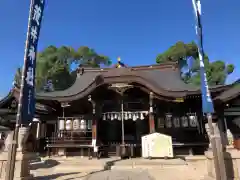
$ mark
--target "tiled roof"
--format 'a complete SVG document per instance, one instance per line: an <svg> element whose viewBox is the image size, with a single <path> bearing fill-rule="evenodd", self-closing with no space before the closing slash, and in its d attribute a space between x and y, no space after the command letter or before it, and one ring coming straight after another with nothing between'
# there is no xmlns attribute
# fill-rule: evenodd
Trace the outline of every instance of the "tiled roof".
<svg viewBox="0 0 240 180"><path fill-rule="evenodd" d="M120 68L106 68L102 69L96 68L85 68L82 74L78 74L75 83L69 88L65 90L61 91L48 92L38 93L37 96L38 99L48 99L62 101L69 101L84 97L89 94L97 87L104 84L109 84L118 82L127 83L138 83L146 87L152 91L156 94L163 96L176 97L181 97L185 96L189 94L199 94L200 92L199 87L194 86L184 83L181 78L178 68L176 68L176 64L168 64L148 66L143 66ZM213 88L214 91L220 88L218 87Z"/></svg>
<svg viewBox="0 0 240 180"><path fill-rule="evenodd" d="M240 84L238 83L236 83L233 87L223 92L218 96L214 99L219 100L221 100L219 101L225 102L229 100L233 99L240 95Z"/></svg>

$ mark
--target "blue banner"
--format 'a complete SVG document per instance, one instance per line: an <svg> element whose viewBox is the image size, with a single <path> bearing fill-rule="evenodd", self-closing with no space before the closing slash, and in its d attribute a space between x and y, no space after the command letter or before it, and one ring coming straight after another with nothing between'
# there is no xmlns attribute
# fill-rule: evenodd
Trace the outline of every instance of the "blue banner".
<svg viewBox="0 0 240 180"><path fill-rule="evenodd" d="M41 25L45 2L45 0L31 0L29 19L28 24L28 28L26 44L24 58L24 65L23 70L24 74L24 78L22 82L23 89L22 94L22 99L21 116L20 123L23 125L29 125L33 118L35 113L35 76L36 62L37 48L39 37Z"/></svg>
<svg viewBox="0 0 240 180"><path fill-rule="evenodd" d="M201 86L202 96L202 109L203 113L213 113L214 111L213 103L212 100L208 85L205 69L204 64L204 59L203 40L202 30L201 17L201 5L200 0L192 0L194 10L195 14L196 22L197 22L196 27L196 32L198 39L198 49L200 65Z"/></svg>

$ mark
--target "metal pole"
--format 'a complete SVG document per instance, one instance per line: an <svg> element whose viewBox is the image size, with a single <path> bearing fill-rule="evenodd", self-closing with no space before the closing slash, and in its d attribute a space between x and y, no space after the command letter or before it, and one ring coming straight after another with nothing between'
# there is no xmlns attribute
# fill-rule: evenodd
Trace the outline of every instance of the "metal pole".
<svg viewBox="0 0 240 180"><path fill-rule="evenodd" d="M218 129L214 129L212 120L212 116L209 112L207 115L207 117L209 128L210 136L210 140L213 152L214 164L215 166L216 180L227 180L227 178L224 159L223 149L221 141L221 137L220 132ZM216 127L218 128L217 125Z"/></svg>
<svg viewBox="0 0 240 180"><path fill-rule="evenodd" d="M21 82L20 89L20 94L19 98L18 109L16 118L16 122L15 129L13 133L13 137L8 154L8 159L6 169L6 173L5 180L13 180L14 176L15 169L16 153L18 142L18 136L21 120L21 118L22 114L21 114L23 98L23 93L25 82L25 74L27 62L27 51L28 43L29 31L27 31L27 39L25 43L24 62L22 70ZM31 14L32 10L32 5L34 0L31 0L30 7L28 22L28 29L30 29Z"/></svg>

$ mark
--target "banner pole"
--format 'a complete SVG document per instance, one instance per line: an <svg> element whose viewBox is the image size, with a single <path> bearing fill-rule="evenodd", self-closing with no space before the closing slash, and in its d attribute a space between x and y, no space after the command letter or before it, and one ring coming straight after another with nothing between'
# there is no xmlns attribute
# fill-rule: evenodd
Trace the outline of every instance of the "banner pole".
<svg viewBox="0 0 240 180"><path fill-rule="evenodd" d="M20 128L24 127L28 127L32 121L35 113L35 78L36 58L36 54L39 36L45 1L43 0L30 0L30 7L28 20L27 37L25 44L24 55L24 61L22 71L21 79L20 92L18 104L18 108L17 112L15 130L14 128L12 139L9 150L8 154L8 158L6 167L6 171L5 180L12 180L14 179L17 148L19 144L18 140Z"/></svg>
<svg viewBox="0 0 240 180"><path fill-rule="evenodd" d="M11 141L10 148L8 154L8 159L6 169L6 175L5 180L13 180L14 178L15 167L16 155L17 148L18 142L19 130L21 122L21 117L23 98L23 94L25 82L25 77L27 62L27 48L29 45L29 40L28 42L30 25L31 18L31 14L33 2L35 0L31 0L29 13L28 24L27 39L25 44L24 61L21 77L20 94L19 98L18 109L16 119L16 123L15 128L13 132L12 143Z"/></svg>
<svg viewBox="0 0 240 180"><path fill-rule="evenodd" d="M227 180L224 158L223 150L223 146L221 140L221 135L217 125L214 127L213 125L212 114L214 111L214 109L210 91L209 90L206 74L205 69L204 59L203 38L202 30L201 15L201 5L200 0L192 0L196 21L196 33L198 40L198 54L200 65L201 86L202 98L202 108L203 114L206 113L207 117L210 135L209 139L212 147L214 164L215 168L216 178L218 180Z"/></svg>

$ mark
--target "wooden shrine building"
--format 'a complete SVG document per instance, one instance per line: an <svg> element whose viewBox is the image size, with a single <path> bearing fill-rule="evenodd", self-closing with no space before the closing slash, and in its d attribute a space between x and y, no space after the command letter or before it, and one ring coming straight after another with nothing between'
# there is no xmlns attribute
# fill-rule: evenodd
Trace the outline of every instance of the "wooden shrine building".
<svg viewBox="0 0 240 180"><path fill-rule="evenodd" d="M175 153L184 153L186 149L191 149L195 153L199 153L208 147L208 138L205 126L206 122L201 110L201 92L199 88L186 84L181 80L180 73L177 64L170 63L158 65L129 67L118 65L113 68L78 68L77 77L75 83L69 88L62 91L44 92L36 94L36 114L31 127L32 137L36 137L33 144L35 151L43 152L47 149L52 154L85 155L85 150L90 153L92 147L98 147L98 151L111 155L115 153L119 154L121 147L131 147L131 154L139 154L141 146L141 136L149 133L156 132L164 133L172 136L173 144ZM237 133L238 123L240 115L240 89L237 83L229 85L212 87L210 88L216 112L214 116L216 121L222 122L225 126L228 121L234 123L229 123L232 128L235 138L239 139ZM19 94L19 88L13 87L9 94L0 101L0 118L10 122L14 126Z"/></svg>

